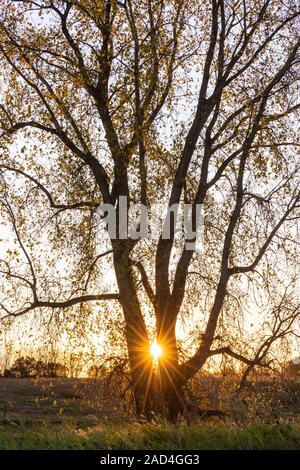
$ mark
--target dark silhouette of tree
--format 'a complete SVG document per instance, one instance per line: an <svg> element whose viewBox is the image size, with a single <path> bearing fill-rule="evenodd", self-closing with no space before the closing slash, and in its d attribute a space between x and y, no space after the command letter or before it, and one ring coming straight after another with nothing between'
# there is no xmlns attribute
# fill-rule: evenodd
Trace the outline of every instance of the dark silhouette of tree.
<svg viewBox="0 0 300 470"><path fill-rule="evenodd" d="M10 370L13 375L17 378L35 378L37 373L36 366L36 361L34 358L26 356L27 357L21 357L17 359L16 360Z"/></svg>
<svg viewBox="0 0 300 470"><path fill-rule="evenodd" d="M5 370L4 368L3 377L6 378L15 378L15 376L11 371L11 370L6 368Z"/></svg>
<svg viewBox="0 0 300 470"><path fill-rule="evenodd" d="M32 357L27 356L17 358L10 369L4 369L4 377L9 378L58 378L67 376L66 367L59 363L38 361Z"/></svg>
<svg viewBox="0 0 300 470"><path fill-rule="evenodd" d="M53 378L59 378L66 377L67 375L66 367L63 365L59 363L51 362L47 362L47 363L40 360L38 361L37 361L35 366L36 370L36 377Z"/></svg>

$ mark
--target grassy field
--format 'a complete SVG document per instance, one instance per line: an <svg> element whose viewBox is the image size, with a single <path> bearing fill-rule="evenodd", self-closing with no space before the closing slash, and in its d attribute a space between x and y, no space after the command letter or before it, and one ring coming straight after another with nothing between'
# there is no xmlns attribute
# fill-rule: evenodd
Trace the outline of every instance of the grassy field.
<svg viewBox="0 0 300 470"><path fill-rule="evenodd" d="M165 423L159 424L143 424L136 423L124 425L100 425L84 429L78 428L71 424L53 428L48 425L22 426L1 426L0 431L0 450L23 449L58 449L63 450L80 449L84 450L91 449L97 450L104 449L122 450L143 449L195 450L248 449L272 449L287 450L300 449L300 427L283 425L261 425L246 427L229 427L205 425L181 426L176 426Z"/></svg>
<svg viewBox="0 0 300 470"><path fill-rule="evenodd" d="M266 423L261 421L240 422L230 416L225 419L206 420L198 418L189 426L183 423L177 426L161 421L150 424L143 422L138 422L127 406L126 410L121 400L114 399L111 394L100 381L93 381L86 379L0 379L0 449L114 449L119 450L130 449L178 450L193 449L197 450L206 449L300 449L300 425L298 409L294 408L292 417L282 416L278 419Z"/></svg>
<svg viewBox="0 0 300 470"><path fill-rule="evenodd" d="M60 423L67 419L71 419L80 425L104 423L108 420L119 424L131 418L128 410L124 411L123 401L112 399L111 391L107 389L100 380L63 378L65 379L0 379L0 424L8 421L15 424Z"/></svg>

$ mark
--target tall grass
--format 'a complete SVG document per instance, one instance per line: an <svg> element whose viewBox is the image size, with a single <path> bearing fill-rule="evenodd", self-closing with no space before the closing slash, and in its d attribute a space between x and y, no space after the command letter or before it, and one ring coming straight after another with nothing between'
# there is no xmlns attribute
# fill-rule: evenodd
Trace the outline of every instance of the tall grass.
<svg viewBox="0 0 300 470"><path fill-rule="evenodd" d="M173 450L193 449L198 450L217 449L300 449L300 428L296 426L282 425L259 425L244 427L231 426L233 427L205 425L183 426L177 426L166 423L156 424L141 424L137 423L124 425L108 425L85 429L78 429L70 424L56 427L44 425L37 426L0 426L0 449L4 450L15 449L58 449L62 450L79 449L118 449Z"/></svg>

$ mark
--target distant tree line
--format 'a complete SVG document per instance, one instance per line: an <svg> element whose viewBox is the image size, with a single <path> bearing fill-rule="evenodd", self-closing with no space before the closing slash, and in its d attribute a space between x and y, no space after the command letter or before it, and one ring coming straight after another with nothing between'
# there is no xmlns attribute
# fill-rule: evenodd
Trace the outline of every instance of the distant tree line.
<svg viewBox="0 0 300 470"><path fill-rule="evenodd" d="M32 357L27 356L25 357L19 357L13 364L10 368L5 368L1 377L6 378L52 378L67 377L67 372L66 367L60 363L56 362L45 362L41 360L37 360Z"/></svg>

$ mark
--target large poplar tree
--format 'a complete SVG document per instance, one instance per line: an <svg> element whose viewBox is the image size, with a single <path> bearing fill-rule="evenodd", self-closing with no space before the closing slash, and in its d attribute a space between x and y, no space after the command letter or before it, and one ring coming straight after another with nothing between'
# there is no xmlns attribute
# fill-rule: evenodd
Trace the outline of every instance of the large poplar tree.
<svg viewBox="0 0 300 470"><path fill-rule="evenodd" d="M237 329L246 313L238 305L240 292L255 284L268 295L277 278L279 289L286 261L290 270L297 259L297 223L300 201L298 146L299 142L299 112L300 14L298 2L274 0L2 0L0 5L1 123L1 199L3 208L18 244L1 262L1 272L11 289L1 301L3 317L29 315L32 310L72 308L90 302L111 302L106 312L120 305L123 311L130 368L137 412L146 413L153 405L153 373L147 315L155 317L157 340L163 350L159 363L161 393L171 416L175 417L183 405L183 390L188 381L202 368L212 355L226 354L248 365L262 362L262 356L252 358L228 342L230 328ZM115 239L101 251L96 211L99 204L112 204L118 213L120 196L128 196L128 206L139 202L148 206L167 199L167 207L184 202L192 204L195 219L197 203L203 210L203 243L199 253L186 246L173 230L167 240L160 236L158 240ZM176 326L181 315L191 316L194 328L196 348L186 358L181 357L176 336ZM55 261L63 259L70 278L58 281L54 275ZM35 239L31 229L44 221L46 253L41 258L41 227ZM99 272L112 269L111 291L103 287ZM288 318L298 312L290 307ZM275 311L271 321L277 322Z"/></svg>

